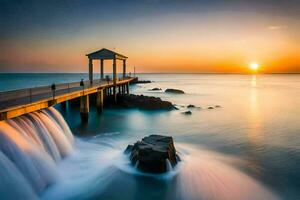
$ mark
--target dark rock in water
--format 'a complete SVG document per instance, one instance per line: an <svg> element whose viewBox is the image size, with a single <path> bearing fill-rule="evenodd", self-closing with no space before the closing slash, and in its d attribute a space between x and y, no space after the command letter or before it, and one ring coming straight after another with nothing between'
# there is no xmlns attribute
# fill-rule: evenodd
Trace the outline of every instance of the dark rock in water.
<svg viewBox="0 0 300 200"><path fill-rule="evenodd" d="M132 153L131 152L133 148L133 145L128 145L126 149L124 151L125 155L126 154Z"/></svg>
<svg viewBox="0 0 300 200"><path fill-rule="evenodd" d="M220 108L221 106L220 105L216 105L215 108Z"/></svg>
<svg viewBox="0 0 300 200"><path fill-rule="evenodd" d="M195 108L196 106L191 104L186 107L188 108Z"/></svg>
<svg viewBox="0 0 300 200"><path fill-rule="evenodd" d="M148 90L151 91L159 91L163 89L159 88L156 88L158 87L150 89Z"/></svg>
<svg viewBox="0 0 300 200"><path fill-rule="evenodd" d="M210 107L212 106L208 107L208 109L214 109L214 107Z"/></svg>
<svg viewBox="0 0 300 200"><path fill-rule="evenodd" d="M110 102L114 102L112 101L107 101L107 102L106 106L111 107L131 108L138 108L144 110L172 110L177 108L169 101L164 101L157 97L153 97L141 95L125 94L118 94L117 97L117 103L115 104Z"/></svg>
<svg viewBox="0 0 300 200"><path fill-rule="evenodd" d="M184 111L186 112L182 112L182 114L189 115L193 114L192 113L191 111Z"/></svg>
<svg viewBox="0 0 300 200"><path fill-rule="evenodd" d="M180 94L184 94L184 91L177 89L166 89L165 92L167 93Z"/></svg>
<svg viewBox="0 0 300 200"><path fill-rule="evenodd" d="M159 135L152 135L145 137L140 141L137 142L133 145L128 145L125 151L128 155L130 152L130 159L132 164L137 166L137 168L143 171L153 173L162 173L168 171L168 161L173 167L180 161L179 157L176 153L176 149L175 149L172 137Z"/></svg>
<svg viewBox="0 0 300 200"><path fill-rule="evenodd" d="M145 84L150 83L153 81L147 80L135 80L137 81L132 81L131 84Z"/></svg>

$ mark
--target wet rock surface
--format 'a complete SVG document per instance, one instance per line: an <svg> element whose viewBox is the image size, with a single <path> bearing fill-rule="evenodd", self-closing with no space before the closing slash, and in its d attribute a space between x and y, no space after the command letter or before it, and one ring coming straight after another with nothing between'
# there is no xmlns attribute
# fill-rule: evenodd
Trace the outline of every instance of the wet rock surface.
<svg viewBox="0 0 300 200"><path fill-rule="evenodd" d="M172 137L159 135L149 135L151 136L144 137L141 141L137 141L134 145L128 145L124 152L129 155L132 164L142 171L146 172L155 173L163 173L167 171L170 164L173 168L180 160L177 154Z"/></svg>
<svg viewBox="0 0 300 200"><path fill-rule="evenodd" d="M149 89L149 91L159 91L163 89L160 88L154 87L156 88Z"/></svg>
<svg viewBox="0 0 300 200"><path fill-rule="evenodd" d="M127 108L136 108L144 110L172 110L177 108L170 102L159 99L161 98L155 97L141 95L127 94L118 94L117 97L117 103L110 103L114 101L107 101L106 107L110 107Z"/></svg>
<svg viewBox="0 0 300 200"><path fill-rule="evenodd" d="M182 112L182 114L189 115L193 114L192 113L191 111L184 111L186 112Z"/></svg>
<svg viewBox="0 0 300 200"><path fill-rule="evenodd" d="M181 94L184 94L184 91L183 90L175 89L169 89L171 88L165 90L166 93Z"/></svg>
<svg viewBox="0 0 300 200"><path fill-rule="evenodd" d="M190 104L186 107L189 108L196 108L196 106L191 104Z"/></svg>

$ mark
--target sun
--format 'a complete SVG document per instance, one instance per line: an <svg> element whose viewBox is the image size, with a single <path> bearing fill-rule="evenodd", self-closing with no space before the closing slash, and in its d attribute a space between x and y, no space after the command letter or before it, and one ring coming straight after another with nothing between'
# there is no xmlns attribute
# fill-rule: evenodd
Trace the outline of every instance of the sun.
<svg viewBox="0 0 300 200"><path fill-rule="evenodd" d="M259 66L259 64L254 62L249 65L249 66L251 70L256 71L258 70Z"/></svg>

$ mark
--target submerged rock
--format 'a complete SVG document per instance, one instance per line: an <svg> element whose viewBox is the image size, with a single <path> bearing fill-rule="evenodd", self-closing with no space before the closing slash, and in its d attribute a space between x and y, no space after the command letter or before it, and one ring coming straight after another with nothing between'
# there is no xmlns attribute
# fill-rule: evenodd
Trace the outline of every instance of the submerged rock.
<svg viewBox="0 0 300 200"><path fill-rule="evenodd" d="M221 106L220 105L216 105L215 108L220 108Z"/></svg>
<svg viewBox="0 0 300 200"><path fill-rule="evenodd" d="M189 108L195 108L197 106L190 104L186 107Z"/></svg>
<svg viewBox="0 0 300 200"><path fill-rule="evenodd" d="M184 94L184 91L183 90L175 89L166 89L165 92L167 93L180 94Z"/></svg>
<svg viewBox="0 0 300 200"><path fill-rule="evenodd" d="M171 102L162 100L160 98L141 95L127 94L118 94L117 97L117 103L111 103L114 101L108 101L106 105L107 106L113 107L130 108L138 108L144 110L170 110L177 109Z"/></svg>
<svg viewBox="0 0 300 200"><path fill-rule="evenodd" d="M193 114L192 113L191 111L184 111L186 112L182 112L182 114L189 115Z"/></svg>
<svg viewBox="0 0 300 200"><path fill-rule="evenodd" d="M215 108L211 106L209 107L207 108L209 109L213 109Z"/></svg>
<svg viewBox="0 0 300 200"><path fill-rule="evenodd" d="M156 173L162 173L168 171L168 165L175 166L180 159L176 153L176 149L175 149L172 137L159 135L149 135L151 136L144 137L141 141L137 141L134 145L128 145L124 153L130 154L131 163L139 169L145 172Z"/></svg>
<svg viewBox="0 0 300 200"><path fill-rule="evenodd" d="M163 89L160 88L154 87L156 88L149 89L149 91L159 91Z"/></svg>

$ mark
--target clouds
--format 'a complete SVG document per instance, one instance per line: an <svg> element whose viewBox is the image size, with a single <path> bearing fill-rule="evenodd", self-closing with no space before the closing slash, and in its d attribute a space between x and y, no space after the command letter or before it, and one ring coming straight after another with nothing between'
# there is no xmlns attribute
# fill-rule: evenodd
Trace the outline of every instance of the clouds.
<svg viewBox="0 0 300 200"><path fill-rule="evenodd" d="M286 29L287 27L288 26L280 25L272 25L268 27L269 30L273 30L274 31L275 30Z"/></svg>

